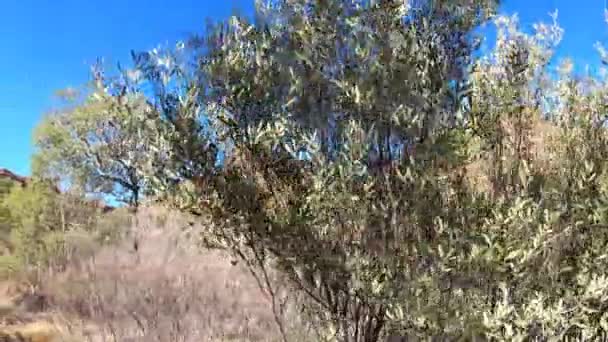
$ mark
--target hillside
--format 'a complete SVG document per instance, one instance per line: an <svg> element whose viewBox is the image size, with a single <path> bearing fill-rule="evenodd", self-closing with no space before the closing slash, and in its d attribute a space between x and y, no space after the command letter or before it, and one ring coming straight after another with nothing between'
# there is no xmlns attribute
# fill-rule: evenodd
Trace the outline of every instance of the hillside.
<svg viewBox="0 0 608 342"><path fill-rule="evenodd" d="M0 168L0 180L2 180L11 181L21 185L21 186L25 186L28 182L28 178L26 177L20 176L14 173L9 170L4 168Z"/></svg>
<svg viewBox="0 0 608 342"><path fill-rule="evenodd" d="M33 181L30 177L22 176L15 173L8 169L0 167L0 195L1 196L3 192L6 192L10 186L14 185L18 185L22 187L26 187L26 186ZM112 211L114 207L107 204L102 200L98 199L92 199L87 202L93 207L100 210L105 213ZM55 193L61 194L59 187L55 185L50 186ZM4 182L4 186L1 185Z"/></svg>
<svg viewBox="0 0 608 342"><path fill-rule="evenodd" d="M112 246L86 248L92 243L89 237L77 234L71 235L68 240L78 243L77 253L62 272L50 272L39 275L37 280L7 281L0 283L0 301L4 302L0 320L0 336L22 332L24 336L31 330L37 331L29 341L110 341L113 337L120 341L278 341L279 337L267 296L262 293L247 270L238 264L231 263L231 258L225 252L199 250L196 236L191 235L192 228L179 215L158 207L142 209L139 215L139 230L133 233L139 239L139 248L135 252L129 239ZM292 333L298 333L297 319L291 316ZM56 339L43 339L44 334L54 334ZM293 314L286 310L285 315Z"/></svg>
<svg viewBox="0 0 608 342"><path fill-rule="evenodd" d="M115 208L89 200L86 204L100 210L101 216L95 218L95 231L76 227L64 235L65 256L56 257L55 266L31 269L35 272L21 272L0 280L0 341L52 342L155 341L279 341L280 337L271 308L268 295L261 291L255 279L244 266L233 261L228 253L201 248L197 233L203 227L191 225L184 215L156 206L143 206L137 214L137 227L133 226L133 214L123 208ZM27 190L33 180L6 169L0 169L0 182L5 183L3 199L14 185ZM298 318L288 307L283 314L292 328L291 335L306 334ZM5 250L2 257L8 260L12 257L11 236L5 232L4 238ZM287 297L284 290L281 295L286 303L294 299ZM102 236L112 237L110 243L103 242ZM3 258L0 264L4 268L6 263ZM134 249L133 241L138 241Z"/></svg>

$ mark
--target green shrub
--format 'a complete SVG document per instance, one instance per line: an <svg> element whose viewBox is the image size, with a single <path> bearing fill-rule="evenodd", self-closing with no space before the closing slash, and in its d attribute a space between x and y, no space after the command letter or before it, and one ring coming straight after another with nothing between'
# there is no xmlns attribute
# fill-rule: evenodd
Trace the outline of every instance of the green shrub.
<svg viewBox="0 0 608 342"><path fill-rule="evenodd" d="M23 270L23 266L20 259L13 255L0 255L0 279L5 279L10 277L14 275Z"/></svg>
<svg viewBox="0 0 608 342"><path fill-rule="evenodd" d="M66 262L72 254L91 253L83 251L92 250L95 239L106 239L109 235L115 242L119 237L120 230L125 228L128 218L111 213L102 220L100 210L88 204L86 198L71 193L59 194L46 181L34 181L23 187L12 187L4 197L0 206L4 211L7 231L5 237L6 250L11 254L5 257L10 261L10 268L24 270L28 267L48 266L53 265L58 266ZM76 246L80 242L83 246Z"/></svg>

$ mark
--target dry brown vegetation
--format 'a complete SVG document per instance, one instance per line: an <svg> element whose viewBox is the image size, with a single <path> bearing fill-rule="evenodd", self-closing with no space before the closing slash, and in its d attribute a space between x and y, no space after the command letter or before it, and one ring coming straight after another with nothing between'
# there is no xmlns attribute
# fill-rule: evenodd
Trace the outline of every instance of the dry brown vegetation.
<svg viewBox="0 0 608 342"><path fill-rule="evenodd" d="M280 336L268 296L261 291L252 277L241 264L235 264L225 252L200 249L192 232L198 227L191 227L181 216L156 208L146 208L138 215L139 227L135 239L131 236L118 244L101 247L89 255L81 250L75 252L64 270L55 273L50 269L22 281L4 282L2 286L4 328L0 329L0 342L4 335L16 338L20 334L27 341L265 341L279 340ZM295 315L287 309L281 317L291 332L299 333L298 329L292 329L296 322ZM134 240L139 245L134 249Z"/></svg>

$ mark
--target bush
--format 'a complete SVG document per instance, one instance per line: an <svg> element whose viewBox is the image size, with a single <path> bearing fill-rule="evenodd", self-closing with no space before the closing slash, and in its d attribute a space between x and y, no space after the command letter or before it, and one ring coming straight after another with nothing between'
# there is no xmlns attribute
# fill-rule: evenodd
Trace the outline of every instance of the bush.
<svg viewBox="0 0 608 342"><path fill-rule="evenodd" d="M22 265L20 261L17 256L11 255L0 255L0 279L6 279L10 277L15 275L18 271L22 270Z"/></svg>
<svg viewBox="0 0 608 342"><path fill-rule="evenodd" d="M296 305L322 340L349 342L375 342L389 336L449 339L533 340L574 338L599 339L608 329L608 162L607 106L608 82L605 78L576 77L568 60L554 73L548 68L563 32L556 22L536 25L532 34L520 31L516 17L494 16L497 32L494 50L478 59L474 32L497 9L498 1L320 1L298 0L259 2L256 23L236 17L209 30L208 37L191 42L198 64L183 60L183 47L134 54L135 70L114 80L96 73L97 88L84 107L61 116L60 123L42 126L40 143L45 160L61 166L63 151L73 152L71 175L85 174L88 185L135 195L152 195L197 220L203 243L224 248L241 261L267 296L280 338L288 341L288 330L282 318L282 294L273 279L277 274L297 296ZM171 290L187 291L190 302L206 303L186 280L177 287L157 278L149 282L157 286L144 290L128 282L120 289L113 277L108 284L101 280L99 296L112 304L95 309L106 319L132 320L146 338L174 338L157 334L181 328L156 328L159 316L188 315L191 311ZM41 236L44 206L33 220L28 214L16 220L15 240L28 257ZM107 131L115 132L116 140L92 145L86 138ZM109 124L98 108L118 108ZM136 312L113 313L120 304ZM148 89L156 89L148 101L141 101ZM69 126L74 118L84 119L79 125ZM82 132L85 138L69 141ZM130 74L141 76L131 83ZM124 146L138 146L126 152Z"/></svg>
<svg viewBox="0 0 608 342"><path fill-rule="evenodd" d="M59 265L61 259L65 262L68 249L74 247L65 239L73 231L85 232L92 237L102 233L96 231L100 214L98 209L88 205L86 199L69 193L59 194L47 181L35 180L24 186L12 187L8 193L3 196L0 206L6 226L4 242L6 246L6 258L11 260L11 271L21 270L26 271L28 267L46 267L51 264ZM123 222L114 222L115 225Z"/></svg>

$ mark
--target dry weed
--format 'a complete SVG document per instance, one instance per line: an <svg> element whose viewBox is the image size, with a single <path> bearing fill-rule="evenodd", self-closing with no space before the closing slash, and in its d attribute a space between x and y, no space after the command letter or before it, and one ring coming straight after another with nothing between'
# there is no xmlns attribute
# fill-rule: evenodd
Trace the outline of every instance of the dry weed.
<svg viewBox="0 0 608 342"><path fill-rule="evenodd" d="M103 247L92 256L79 260L75 255L73 262L60 273L49 273L40 276L37 291L48 300L48 309L63 317L72 335L80 334L83 341L275 341L282 340L268 298L260 289L250 274L239 264L233 265L228 255L220 251L202 250L184 227L197 230L203 227L191 227L179 215L156 209L144 209L138 216L137 249L133 240L127 239L120 244ZM301 334L293 308L283 303L283 319L293 335ZM289 340L303 340L303 336ZM288 302L283 295L283 302Z"/></svg>

